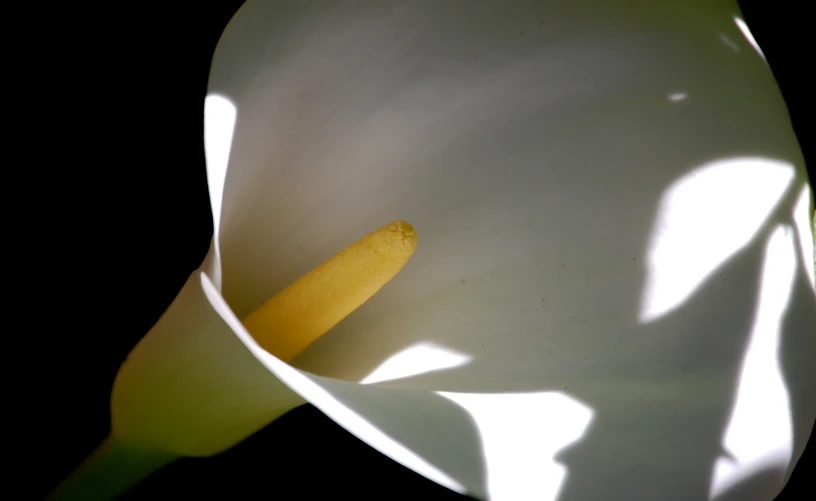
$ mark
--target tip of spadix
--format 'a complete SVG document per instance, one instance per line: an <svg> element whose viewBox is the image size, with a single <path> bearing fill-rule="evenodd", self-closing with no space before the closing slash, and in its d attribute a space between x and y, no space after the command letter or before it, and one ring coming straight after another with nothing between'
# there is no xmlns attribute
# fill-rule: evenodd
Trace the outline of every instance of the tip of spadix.
<svg viewBox="0 0 816 501"><path fill-rule="evenodd" d="M399 220L386 225L387 229L398 234L402 239L403 243L415 248L417 239L417 233L414 227L408 222L404 220Z"/></svg>

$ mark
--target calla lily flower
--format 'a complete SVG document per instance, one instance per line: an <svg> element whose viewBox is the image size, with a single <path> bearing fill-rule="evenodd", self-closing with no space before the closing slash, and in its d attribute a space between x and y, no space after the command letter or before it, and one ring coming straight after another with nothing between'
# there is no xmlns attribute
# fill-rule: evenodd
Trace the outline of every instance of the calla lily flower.
<svg viewBox="0 0 816 501"><path fill-rule="evenodd" d="M205 106L205 145L215 233L209 255L160 320L124 361L113 388L111 437L64 489L108 499L176 457L217 455L298 405L309 402L351 433L405 466L450 489L480 499L584 500L589 499L772 499L784 486L811 433L816 410L813 196L781 93L734 1L609 2L598 0L475 2L247 2L229 23L215 51ZM404 269L365 304L290 361L260 346L240 321L294 280L373 229L400 218L412 222L421 237L415 253Z"/></svg>

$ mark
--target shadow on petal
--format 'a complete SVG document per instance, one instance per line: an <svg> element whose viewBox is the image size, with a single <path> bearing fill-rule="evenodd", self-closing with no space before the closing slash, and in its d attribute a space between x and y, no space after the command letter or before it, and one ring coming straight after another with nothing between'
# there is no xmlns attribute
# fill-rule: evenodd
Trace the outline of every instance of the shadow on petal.
<svg viewBox="0 0 816 501"><path fill-rule="evenodd" d="M385 389L370 387L365 391L349 386L347 392L333 391L333 396L350 408L363 413L368 421L395 440L409 447L419 456L433 461L433 465L467 488L468 494L481 499L485 498L487 491L482 439L476 424L470 414L460 406L441 396L426 391Z"/></svg>
<svg viewBox="0 0 816 501"><path fill-rule="evenodd" d="M799 328L803 325L816 325L816 302L808 278L799 273L796 277L792 297L783 321L783 328L786 335L781 340L779 357L784 381L790 396L793 436L793 457L794 461L802 455L808 442L808 437L812 437L816 412L816 379L811 372L814 362L813 355L816 351L816 337L806 329ZM793 461L785 474L785 479L789 478L794 466Z"/></svg>
<svg viewBox="0 0 816 501"><path fill-rule="evenodd" d="M558 456L570 470L560 500L600 499L613 492L615 498L637 500L661 499L670 500L707 499L714 459L724 453L721 445L722 435L732 407L740 361L751 324L758 270L762 267L763 247L757 242L719 268L683 307L642 328L640 335L646 339L660 337L663 344L644 359L619 360L617 368L604 380L570 383L570 391L593 407L598 415L583 440ZM663 365L662 374L648 370L655 365Z"/></svg>
<svg viewBox="0 0 816 501"><path fill-rule="evenodd" d="M293 410L231 449L211 458L184 458L159 471L123 495L119 501L170 499L210 499L214 497L233 500L268 499L333 499L340 493L354 493L355 499L386 499L397 493L411 499L427 498L443 500L462 500L473 499L449 490L398 464L341 428L313 406L305 405Z"/></svg>

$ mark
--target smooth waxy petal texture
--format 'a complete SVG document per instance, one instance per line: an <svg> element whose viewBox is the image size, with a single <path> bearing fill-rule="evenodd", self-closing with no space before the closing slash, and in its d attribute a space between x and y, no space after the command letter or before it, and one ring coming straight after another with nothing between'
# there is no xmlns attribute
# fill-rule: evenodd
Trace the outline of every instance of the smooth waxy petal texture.
<svg viewBox="0 0 816 501"><path fill-rule="evenodd" d="M737 20L734 2L613 2L581 1L308 3L248 1L227 28L214 55L209 91L237 110L228 164L210 168L210 185L225 187L214 202L223 286L210 296L223 318L243 316L357 236L388 220L406 218L422 230L422 245L399 276L293 362L303 372L253 351L278 377L353 433L431 479L479 497L557 499L727 499L750 477L754 499L769 499L800 455L816 414L816 369L808 362L816 353L812 257L805 254L813 196L801 198L807 182L802 158L773 77ZM413 367L374 386L355 384L418 348L439 350L427 367ZM739 415L753 396L762 399L769 388L751 386L757 366L769 371L774 402L790 402L781 413ZM731 425L743 430L790 429L746 453ZM763 280L769 254L792 260L790 281ZM554 414L575 416L562 422L526 418ZM521 412L486 403L502 396ZM769 297L789 297L785 305L766 305Z"/></svg>

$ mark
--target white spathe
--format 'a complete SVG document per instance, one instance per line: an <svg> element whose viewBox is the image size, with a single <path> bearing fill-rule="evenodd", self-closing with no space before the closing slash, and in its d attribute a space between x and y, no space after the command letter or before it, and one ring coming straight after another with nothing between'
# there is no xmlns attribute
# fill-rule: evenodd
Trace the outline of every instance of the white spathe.
<svg viewBox="0 0 816 501"><path fill-rule="evenodd" d="M780 226L773 232L768 241L753 325L744 357L734 406L723 439L725 453L715 464L712 488L712 498L764 468L788 464L792 453L792 434L790 418L790 402L777 355L780 341L780 323L784 316L784 310L788 305L796 268L796 252L791 227ZM775 496L776 492L771 491L764 494Z"/></svg>
<svg viewBox="0 0 816 501"><path fill-rule="evenodd" d="M648 269L640 315L641 322L651 321L680 306L720 265L750 242L793 181L795 169L790 164L758 158L737 158L701 166L673 183L665 192L658 207L647 254Z"/></svg>
<svg viewBox="0 0 816 501"><path fill-rule="evenodd" d="M306 399L360 438L396 460L447 487L480 498L517 499L524 493L546 499L727 499L751 481L747 499L766 499L780 488L801 453L816 414L813 326L816 322L812 260L796 259L790 280L763 280L765 256L794 238L778 231L796 231L803 251L811 240L806 171L780 93L764 61L741 33L735 1L611 2L600 0L478 2L450 1L324 2L248 1L229 24L217 47L211 71L205 124L216 239L201 274L187 282L219 317L211 331L238 340L277 383L269 398ZM262 351L236 321L293 280L370 230L394 219L409 219L419 232L419 249L400 275L370 301L306 351L291 366ZM700 196L695 211L712 216L702 235L686 224L658 224L673 208L673 185L710 167L733 180L731 189L754 188L763 203L740 210L728 202L751 203L748 196ZM358 383L388 361L422 343L455 355L420 373L367 386ZM790 434L759 441L766 450L747 450L734 441L742 433L765 434L767 423L737 410L756 396L791 404L773 419L790 423ZM640 316L653 291L673 291L686 254L700 264L681 294L670 295L644 324ZM775 384L753 390L740 379L776 360ZM715 474L714 463L722 458L755 470ZM509 429L518 444L528 435L527 450L504 446L500 436ZM486 413L502 401L531 412ZM767 297L790 299L761 310ZM746 50L735 51L721 41L722 34ZM666 97L679 89L688 97L677 103ZM649 258L659 240L662 258Z"/></svg>
<svg viewBox="0 0 816 501"><path fill-rule="evenodd" d="M481 394L463 394L440 392L439 394L459 404L472 415L483 442L486 477L486 487L492 499L523 500L556 499L567 474L566 468L555 459L555 455L562 449L581 438L591 421L592 410L574 399L560 392Z"/></svg>

